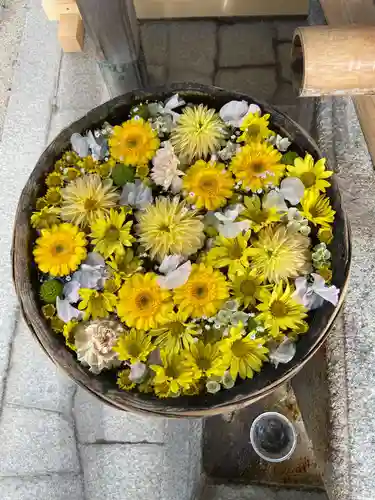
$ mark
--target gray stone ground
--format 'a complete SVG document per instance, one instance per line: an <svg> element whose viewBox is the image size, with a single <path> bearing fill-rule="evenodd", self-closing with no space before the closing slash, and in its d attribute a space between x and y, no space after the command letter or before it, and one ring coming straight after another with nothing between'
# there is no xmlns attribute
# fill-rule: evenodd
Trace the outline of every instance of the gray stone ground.
<svg viewBox="0 0 375 500"><path fill-rule="evenodd" d="M5 0L6 9L1 10L0 39L2 49L0 53L0 264L2 281L0 291L0 497L4 500L107 500L115 498L136 500L151 496L157 500L192 500L200 486L202 422L141 417L117 411L105 406L80 389L53 365L37 345L21 318L11 280L10 252L13 220L19 195L43 148L62 128L108 98L108 94L94 59L89 40L83 54L63 55L58 45L56 24L47 22L38 0ZM296 117L296 103L292 94L286 62L295 21L268 21L263 23L244 20L236 24L210 21L145 23L141 29L152 83L191 80L216 84L251 93L256 97L275 102ZM281 500L281 496L254 489L261 499ZM206 494L229 499L224 487Z"/></svg>
<svg viewBox="0 0 375 500"><path fill-rule="evenodd" d="M219 20L151 21L142 23L142 40L151 84L162 84L174 82L195 81L204 84L213 84L231 90L241 91L261 100L267 101L275 104L292 117L296 119L298 115L298 107L291 83L290 63L291 41L295 28L304 24L304 19L259 21L246 18L233 22Z"/></svg>

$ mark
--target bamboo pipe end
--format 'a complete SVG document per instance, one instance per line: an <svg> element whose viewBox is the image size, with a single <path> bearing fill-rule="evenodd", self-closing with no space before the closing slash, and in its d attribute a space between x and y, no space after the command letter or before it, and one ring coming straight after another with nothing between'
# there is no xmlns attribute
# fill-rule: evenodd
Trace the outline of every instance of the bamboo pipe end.
<svg viewBox="0 0 375 500"><path fill-rule="evenodd" d="M303 49L302 36L300 29L298 28L295 32L293 37L292 46L291 59L292 81L293 88L296 93L299 97L303 97L303 92L305 76L304 53Z"/></svg>

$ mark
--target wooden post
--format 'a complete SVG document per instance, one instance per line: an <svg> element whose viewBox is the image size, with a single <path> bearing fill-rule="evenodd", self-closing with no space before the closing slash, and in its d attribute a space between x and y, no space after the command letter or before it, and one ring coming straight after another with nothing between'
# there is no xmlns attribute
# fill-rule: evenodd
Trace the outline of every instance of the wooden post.
<svg viewBox="0 0 375 500"><path fill-rule="evenodd" d="M112 96L120 95L136 88L143 88L147 83L147 73L140 41L139 28L134 6L133 0L77 0L78 6L87 29L95 45L97 58L105 81Z"/></svg>
<svg viewBox="0 0 375 500"><path fill-rule="evenodd" d="M375 25L375 4L373 0L321 0L321 4L326 18L329 25L336 26L342 26L354 23L368 25ZM375 166L375 122L374 118L375 110L375 96L371 95L358 96L353 97L358 116L367 145L374 164Z"/></svg>

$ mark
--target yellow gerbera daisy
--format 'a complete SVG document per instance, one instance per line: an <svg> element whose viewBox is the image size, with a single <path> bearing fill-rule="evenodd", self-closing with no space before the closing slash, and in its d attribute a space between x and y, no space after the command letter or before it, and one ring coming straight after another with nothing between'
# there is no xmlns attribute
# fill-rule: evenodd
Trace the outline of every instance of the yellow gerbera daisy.
<svg viewBox="0 0 375 500"><path fill-rule="evenodd" d="M148 163L153 157L160 144L156 131L153 130L150 124L141 118L136 118L123 123L122 126L114 126L113 133L109 141L110 152L112 157L128 165L136 166Z"/></svg>
<svg viewBox="0 0 375 500"><path fill-rule="evenodd" d="M116 382L118 387L123 390L128 391L135 387L136 384L130 380L129 375L130 377L130 368L126 368L126 369L119 371L117 375L117 382Z"/></svg>
<svg viewBox="0 0 375 500"><path fill-rule="evenodd" d="M288 229L282 225L269 226L259 232L257 239L253 240L252 245L247 251L247 255L251 259L252 267L256 269L259 274L263 276L266 281L273 282L277 282L282 279L295 278L299 276L308 274L311 270L311 253L309 249L310 243L310 239L300 233Z"/></svg>
<svg viewBox="0 0 375 500"><path fill-rule="evenodd" d="M248 231L244 234L240 233L236 238L226 238L222 236L218 236L215 240L215 245L208 253L204 261L215 268L221 268L228 267L228 273L233 275L244 274L249 265L248 255L247 253L251 231Z"/></svg>
<svg viewBox="0 0 375 500"><path fill-rule="evenodd" d="M179 305L181 310L185 312L189 315L198 318L204 316L209 317L214 315L220 308L227 299L229 295L228 290L228 286L225 277L222 273L202 264L193 264L190 276L186 284L174 290L174 302Z"/></svg>
<svg viewBox="0 0 375 500"><path fill-rule="evenodd" d="M117 211L111 208L109 216L100 216L92 223L91 227L92 231L90 235L92 239L92 244L95 245L94 250L103 255L105 259L115 253L120 254L124 254L124 247L130 247L135 240L135 239L130 233L133 222L128 220L125 224L126 214L123 210Z"/></svg>
<svg viewBox="0 0 375 500"><path fill-rule="evenodd" d="M90 174L78 178L74 181L69 183L66 187L61 190L62 198L62 203L61 216L63 220L67 220L75 224L83 226L91 225L96 218L108 213L111 208L115 207L119 199L119 194L113 186L111 180L102 181L100 177L96 174Z"/></svg>
<svg viewBox="0 0 375 500"><path fill-rule="evenodd" d="M224 123L214 109L209 109L201 103L200 106L186 107L180 117L176 126L172 131L170 140L177 155L188 163L194 160L207 158L208 155L219 150L222 142L226 136L226 128Z"/></svg>
<svg viewBox="0 0 375 500"><path fill-rule="evenodd" d="M136 273L126 281L118 293L119 299L117 310L119 317L130 327L134 327L140 330L149 330L158 327L173 308L173 304L171 300L171 295L169 291L161 288L158 284L154 273L145 273L147 274Z"/></svg>
<svg viewBox="0 0 375 500"><path fill-rule="evenodd" d="M329 178L333 175L333 171L326 170L325 164L327 159L323 158L314 163L313 157L307 153L304 159L299 157L294 160L294 166L287 166L288 176L297 177L302 181L307 191L313 190L319 192L325 192L326 188L330 187L330 183L325 180Z"/></svg>
<svg viewBox="0 0 375 500"><path fill-rule="evenodd" d="M239 326L231 328L229 336L219 343L219 348L224 358L230 367L229 369L231 377L235 381L238 375L243 379L249 378L253 378L255 372L260 372L263 362L267 360L268 349L264 345L267 339L263 338L252 339L250 334L244 336L243 326L241 323Z"/></svg>
<svg viewBox="0 0 375 500"><path fill-rule="evenodd" d="M36 245L33 251L37 265L42 272L49 273L53 276L65 276L76 270L81 262L86 258L87 252L85 247L87 243L84 233L79 231L79 228L67 223L55 225L50 229L43 229L40 236L36 241Z"/></svg>
<svg viewBox="0 0 375 500"><path fill-rule="evenodd" d="M156 365L151 365L151 369L155 372L155 376L153 382L155 389L155 393L160 397L176 396L180 394L181 390L187 390L196 381L199 376L198 372L194 365L189 364L181 355L171 354L161 351L162 366Z"/></svg>
<svg viewBox="0 0 375 500"><path fill-rule="evenodd" d="M320 194L316 191L309 191L305 192L304 196L301 201L302 208L302 212L301 212L304 217L315 225L320 225L326 227L331 225L334 221L334 217L336 212L331 207L329 198L325 196Z"/></svg>
<svg viewBox="0 0 375 500"><path fill-rule="evenodd" d="M244 196L244 204L246 208L241 212L239 219L242 220L249 220L251 223L251 229L255 232L259 232L263 228L275 222L280 221L281 215L276 208L272 207L267 209L262 206L259 196L254 195L251 197Z"/></svg>
<svg viewBox="0 0 375 500"><path fill-rule="evenodd" d="M160 326L156 329L151 331L150 334L155 337L155 344L169 353L174 353L178 354L182 348L189 349L189 346L194 343L196 336L200 335L201 331L196 323L192 323L188 321L188 314L185 312L177 311L171 311Z"/></svg>
<svg viewBox="0 0 375 500"><path fill-rule="evenodd" d="M267 143L255 142L241 148L239 152L233 157L230 168L238 180L242 182L243 188L247 188L254 192L271 185L275 186L279 184L280 180L284 173L286 167L281 162L282 154L276 149Z"/></svg>
<svg viewBox="0 0 375 500"><path fill-rule="evenodd" d="M127 249L121 254L116 254L115 256L111 256L110 260L108 261L108 265L118 274L121 279L125 279L133 275L133 274L141 269L143 262L141 259L134 255L134 251L131 249Z"/></svg>
<svg viewBox="0 0 375 500"><path fill-rule="evenodd" d="M80 310L84 311L84 319L87 320L91 317L95 320L95 319L100 318L104 318L108 317L110 312L113 312L116 306L117 300L116 296L112 293L106 291L102 292L92 289L88 289L82 288L78 291L82 299L78 306Z"/></svg>
<svg viewBox="0 0 375 500"><path fill-rule="evenodd" d="M122 361L126 361L132 364L139 362L145 362L154 347L149 336L144 331L133 329L123 333L120 337L117 344L114 348L114 351L118 353L118 358Z"/></svg>
<svg viewBox="0 0 375 500"><path fill-rule="evenodd" d="M161 261L166 255L175 254L186 256L193 254L202 247L204 240L204 226L196 212L187 210L185 204L179 202L178 197L171 200L165 197L161 197L156 200L155 204L149 206L139 214L137 230L139 235L139 241L150 254L152 259L156 257Z"/></svg>
<svg viewBox="0 0 375 500"><path fill-rule="evenodd" d="M203 160L199 160L187 170L186 174L183 179L183 188L188 192L187 201L191 204L195 204L198 209L215 210L227 204L227 199L232 196L234 184L234 180L230 172L225 169L225 165L220 163L208 163Z"/></svg>
<svg viewBox="0 0 375 500"><path fill-rule="evenodd" d="M248 143L261 141L275 134L268 128L269 122L270 114L266 114L261 117L259 112L256 113L249 113L243 120L240 127L243 133L237 140L237 142L244 142Z"/></svg>
<svg viewBox="0 0 375 500"><path fill-rule="evenodd" d="M191 344L190 349L183 352L183 354L190 364L196 366L196 370L198 371L200 377L204 376L209 377L213 376L222 377L227 369L228 368L228 364L222 353L219 349L218 344L206 344L200 340L198 342Z"/></svg>
<svg viewBox="0 0 375 500"><path fill-rule="evenodd" d="M264 291L261 303L256 307L261 312L257 318L263 323L265 328L270 331L270 334L274 337L278 337L283 332L287 330L295 330L300 328L302 322L307 316L307 312L304 306L296 301L292 298L293 290L287 282L280 281L274 288L272 292Z"/></svg>
<svg viewBox="0 0 375 500"><path fill-rule="evenodd" d="M261 294L265 287L262 277L258 273L256 269L247 269L243 275L238 276L231 276L231 293L238 302L246 308L255 306L257 300L259 301L261 298Z"/></svg>

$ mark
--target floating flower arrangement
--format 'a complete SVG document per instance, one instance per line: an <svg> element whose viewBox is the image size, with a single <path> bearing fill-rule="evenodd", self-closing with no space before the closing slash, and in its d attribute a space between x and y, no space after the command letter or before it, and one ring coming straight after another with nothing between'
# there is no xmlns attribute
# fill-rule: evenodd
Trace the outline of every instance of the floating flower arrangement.
<svg viewBox="0 0 375 500"><path fill-rule="evenodd" d="M45 179L45 185L31 217L31 224L35 231L33 254L40 282L39 294L41 311L55 333L60 334L79 362L94 374L111 373L121 390L156 394L160 398L194 395L229 390L242 380L254 378L266 363L288 363L294 357L299 336L309 333L309 311L320 308L325 300L337 306L339 290L331 284L332 272L330 246L335 213L326 193L332 172L326 169L325 159L315 160L310 154L298 155L289 139L272 130L269 114L264 114L259 106L242 101L230 101L219 110L187 102L175 95L165 102L139 102L132 107L127 121L119 125L104 123L101 129L72 135L71 150L65 152Z"/></svg>

